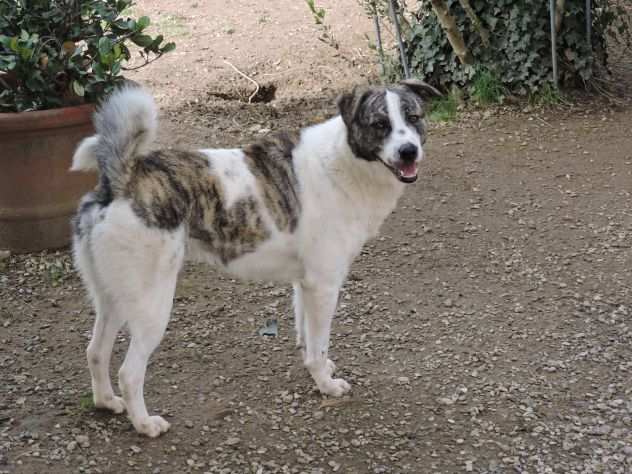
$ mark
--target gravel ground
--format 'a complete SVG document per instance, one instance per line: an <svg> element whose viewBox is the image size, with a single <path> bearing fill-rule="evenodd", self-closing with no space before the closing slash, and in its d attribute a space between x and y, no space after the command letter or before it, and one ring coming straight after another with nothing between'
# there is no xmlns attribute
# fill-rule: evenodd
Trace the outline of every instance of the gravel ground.
<svg viewBox="0 0 632 474"><path fill-rule="evenodd" d="M0 283L0 376L3 384L0 402L0 472L41 472L386 473L464 472L623 473L632 471L632 145L630 108L608 109L603 104L555 111L476 113L457 125L432 127L428 147L429 159L420 181L410 188L378 238L367 246L345 286L333 331L333 354L342 375L353 384L352 396L338 400L320 397L293 347L290 287L236 282L202 266L186 266L180 281L174 312L165 340L151 362L146 385L147 404L173 423L170 433L154 441L136 435L126 418L93 410L84 353L94 315L66 252L2 257ZM311 102L250 106L194 101L167 112L163 135L194 142L218 134L237 144L268 129L308 123L332 112L333 97ZM278 337L258 336L258 330L272 317L279 321ZM125 349L126 335L121 334L114 357L117 368ZM236 127L231 117L248 120Z"/></svg>

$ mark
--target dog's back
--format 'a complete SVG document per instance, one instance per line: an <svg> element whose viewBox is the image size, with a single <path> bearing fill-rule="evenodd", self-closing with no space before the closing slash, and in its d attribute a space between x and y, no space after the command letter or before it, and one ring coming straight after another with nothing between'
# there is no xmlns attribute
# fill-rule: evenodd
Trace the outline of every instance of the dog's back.
<svg viewBox="0 0 632 474"><path fill-rule="evenodd" d="M157 112L152 98L140 87L124 87L113 94L95 115L96 135L83 140L73 158L73 171L98 169L100 178L97 188L83 199L74 222L75 234L79 239L90 233L96 222L95 211L102 211L117 199L127 203L135 216L149 228L172 232L182 228L193 244L224 265L237 258L249 253L278 233L291 233L296 229L300 211L300 199L292 152L298 136L281 133L239 150L204 150L200 151L164 150L151 151L157 128Z"/></svg>

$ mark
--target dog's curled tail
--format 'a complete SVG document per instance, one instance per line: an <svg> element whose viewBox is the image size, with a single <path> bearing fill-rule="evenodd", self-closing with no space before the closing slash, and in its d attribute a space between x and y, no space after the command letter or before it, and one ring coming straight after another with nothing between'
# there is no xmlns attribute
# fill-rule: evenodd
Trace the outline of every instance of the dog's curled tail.
<svg viewBox="0 0 632 474"><path fill-rule="evenodd" d="M119 190L124 186L128 171L134 157L148 152L156 137L158 123L157 119L158 113L153 99L149 93L137 85L126 85L113 92L109 97L98 109L94 116L94 122L96 134L83 140L79 145L74 153L71 171L89 171L98 169L101 177L106 179L114 190Z"/></svg>

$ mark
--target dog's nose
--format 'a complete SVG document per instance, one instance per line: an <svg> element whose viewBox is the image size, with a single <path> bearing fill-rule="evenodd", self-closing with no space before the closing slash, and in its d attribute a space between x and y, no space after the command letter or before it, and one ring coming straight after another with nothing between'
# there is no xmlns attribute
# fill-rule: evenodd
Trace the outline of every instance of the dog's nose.
<svg viewBox="0 0 632 474"><path fill-rule="evenodd" d="M407 162L411 162L416 160L418 153L418 147L412 143L408 143L403 145L399 148L399 155L401 160Z"/></svg>

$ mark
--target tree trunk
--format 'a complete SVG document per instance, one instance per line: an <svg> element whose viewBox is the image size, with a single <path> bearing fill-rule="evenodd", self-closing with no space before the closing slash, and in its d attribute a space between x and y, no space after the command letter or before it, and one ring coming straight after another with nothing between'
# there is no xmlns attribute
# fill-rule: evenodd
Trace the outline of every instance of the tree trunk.
<svg viewBox="0 0 632 474"><path fill-rule="evenodd" d="M489 38L489 34L487 30L483 27L479 18L471 6L469 0L458 0L465 11L473 25L476 31L478 32L485 47L488 47L490 43Z"/></svg>
<svg viewBox="0 0 632 474"><path fill-rule="evenodd" d="M406 17L404 13L406 10L406 5L405 0L396 0L394 3L397 14L400 22L400 26L402 33L405 37L409 36L412 30L412 26Z"/></svg>
<svg viewBox="0 0 632 474"><path fill-rule="evenodd" d="M457 27L455 19L449 12L449 10L445 0L430 0L434 11L445 32L452 47L462 64L471 64L473 61L470 53L465 45L464 39Z"/></svg>
<svg viewBox="0 0 632 474"><path fill-rule="evenodd" d="M557 32L559 32L562 24L565 8L565 0L556 0L556 8L555 27Z"/></svg>

